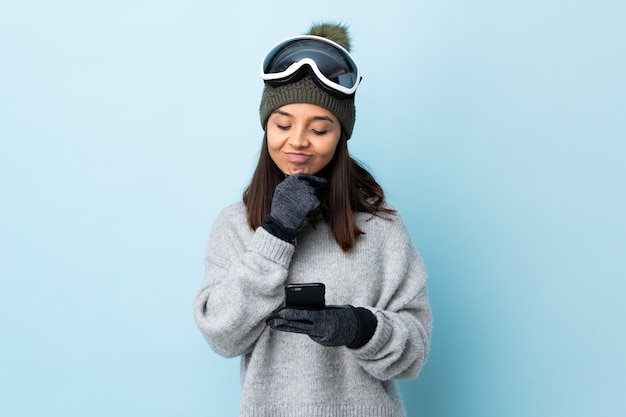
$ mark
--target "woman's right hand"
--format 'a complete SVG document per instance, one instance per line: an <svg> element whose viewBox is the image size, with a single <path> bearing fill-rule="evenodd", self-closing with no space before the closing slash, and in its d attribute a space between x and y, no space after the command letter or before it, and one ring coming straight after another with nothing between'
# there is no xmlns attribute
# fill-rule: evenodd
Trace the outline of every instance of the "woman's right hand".
<svg viewBox="0 0 626 417"><path fill-rule="evenodd" d="M294 174L296 175L286 177L276 188L273 197L270 213L266 222L278 226L286 233L289 241L295 239L298 230L301 226L307 216L313 211L319 207L320 203L316 193L318 188L327 184L326 179L306 174ZM272 233L271 226L265 228ZM284 239L285 236L278 236Z"/></svg>

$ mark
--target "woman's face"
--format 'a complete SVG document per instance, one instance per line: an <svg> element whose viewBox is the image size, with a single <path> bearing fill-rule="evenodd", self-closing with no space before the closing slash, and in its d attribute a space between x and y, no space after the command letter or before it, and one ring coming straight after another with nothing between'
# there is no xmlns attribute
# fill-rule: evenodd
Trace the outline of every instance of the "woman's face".
<svg viewBox="0 0 626 417"><path fill-rule="evenodd" d="M271 114L268 120L266 129L269 154L273 161L284 174L291 175L302 173L314 175L326 167L333 157L341 136L341 125L337 118L329 111L322 107L306 103L284 105Z"/></svg>

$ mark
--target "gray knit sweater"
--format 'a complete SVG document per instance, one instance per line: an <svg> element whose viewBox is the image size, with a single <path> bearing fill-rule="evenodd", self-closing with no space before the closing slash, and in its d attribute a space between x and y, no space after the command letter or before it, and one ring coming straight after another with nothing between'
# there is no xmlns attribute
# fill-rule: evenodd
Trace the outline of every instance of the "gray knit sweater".
<svg viewBox="0 0 626 417"><path fill-rule="evenodd" d="M416 377L425 361L429 348L431 329L431 313L427 294L425 269L400 216L392 214L388 220L362 213L356 213L357 224L366 234L358 237L355 247L345 254L336 243L326 223L321 220L307 223L299 234L296 247L273 236L263 229L251 230L246 221L246 210L243 203L236 203L223 210L214 223L207 246L205 279L195 298L194 311L196 322L213 350L224 357L241 356L242 394L239 417L332 417L341 416L394 417L406 415L395 379ZM369 308L376 316L378 323L372 339L361 348L323 347L305 335L275 331L265 324L265 319L284 304L284 286L288 283L323 282L326 286L327 305L350 305Z"/></svg>

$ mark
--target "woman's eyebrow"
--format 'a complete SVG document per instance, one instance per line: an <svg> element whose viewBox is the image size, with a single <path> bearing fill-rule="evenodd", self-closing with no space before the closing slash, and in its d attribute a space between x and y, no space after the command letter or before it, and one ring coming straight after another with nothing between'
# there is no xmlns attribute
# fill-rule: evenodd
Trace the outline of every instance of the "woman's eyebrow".
<svg viewBox="0 0 626 417"><path fill-rule="evenodd" d="M313 117L312 120L318 120L327 121L333 123L334 123L334 120L329 116L322 115L318 115ZM274 113L284 116L289 117L293 117L291 113L279 109L274 111Z"/></svg>
<svg viewBox="0 0 626 417"><path fill-rule="evenodd" d="M315 120L319 120L328 121L332 123L334 123L334 120L328 116L316 116L312 119Z"/></svg>
<svg viewBox="0 0 626 417"><path fill-rule="evenodd" d="M289 113L285 111L281 110L277 110L273 113L276 113L284 116L291 117L293 116Z"/></svg>

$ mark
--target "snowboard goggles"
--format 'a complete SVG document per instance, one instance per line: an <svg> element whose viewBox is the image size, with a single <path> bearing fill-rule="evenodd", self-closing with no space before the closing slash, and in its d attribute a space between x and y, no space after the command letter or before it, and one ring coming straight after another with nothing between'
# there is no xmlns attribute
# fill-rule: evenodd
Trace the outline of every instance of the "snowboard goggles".
<svg viewBox="0 0 626 417"><path fill-rule="evenodd" d="M357 65L355 61L347 50L337 43L324 37L306 35L289 38L279 43L268 52L262 61L261 72L263 80L272 86L277 86L287 84L296 80L302 75L302 70L306 67L321 87L332 93L339 93L345 95L350 95L354 94L362 78Z"/></svg>

